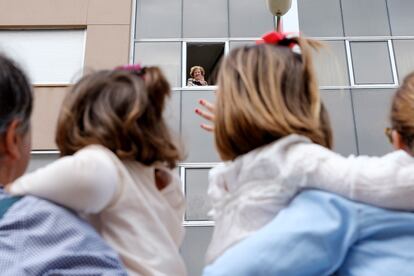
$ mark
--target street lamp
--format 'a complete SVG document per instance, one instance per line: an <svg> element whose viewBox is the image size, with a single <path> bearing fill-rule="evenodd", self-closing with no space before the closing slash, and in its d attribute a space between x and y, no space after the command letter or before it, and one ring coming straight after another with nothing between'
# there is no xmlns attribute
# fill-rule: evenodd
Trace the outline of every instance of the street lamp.
<svg viewBox="0 0 414 276"><path fill-rule="evenodd" d="M276 29L277 31L281 31L281 17L288 12L291 7L292 1L293 0L266 0L268 8L272 14L276 17Z"/></svg>

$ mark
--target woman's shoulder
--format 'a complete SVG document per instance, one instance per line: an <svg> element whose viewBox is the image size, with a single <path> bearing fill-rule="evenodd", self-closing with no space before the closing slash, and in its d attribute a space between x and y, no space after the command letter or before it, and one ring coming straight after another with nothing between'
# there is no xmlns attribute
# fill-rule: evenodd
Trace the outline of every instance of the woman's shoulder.
<svg viewBox="0 0 414 276"><path fill-rule="evenodd" d="M189 78L187 81L187 86L207 86L208 84L208 82L204 80L200 81L193 78Z"/></svg>
<svg viewBox="0 0 414 276"><path fill-rule="evenodd" d="M191 86L196 85L194 84L195 80L196 79L191 78L188 78L187 82L187 86Z"/></svg>

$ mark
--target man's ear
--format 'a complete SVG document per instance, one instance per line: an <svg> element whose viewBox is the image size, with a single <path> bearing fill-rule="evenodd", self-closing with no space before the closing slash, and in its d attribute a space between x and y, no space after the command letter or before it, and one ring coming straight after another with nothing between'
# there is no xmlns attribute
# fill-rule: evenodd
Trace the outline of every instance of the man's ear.
<svg viewBox="0 0 414 276"><path fill-rule="evenodd" d="M9 125L5 134L4 139L4 152L10 159L17 160L21 158L21 153L19 147L20 144L19 141L21 137L18 132L18 128L20 124L20 120L14 119Z"/></svg>
<svg viewBox="0 0 414 276"><path fill-rule="evenodd" d="M405 145L400 134L395 130L392 130L392 134L391 132L392 138L392 143L395 149L399 150L400 149L405 149Z"/></svg>

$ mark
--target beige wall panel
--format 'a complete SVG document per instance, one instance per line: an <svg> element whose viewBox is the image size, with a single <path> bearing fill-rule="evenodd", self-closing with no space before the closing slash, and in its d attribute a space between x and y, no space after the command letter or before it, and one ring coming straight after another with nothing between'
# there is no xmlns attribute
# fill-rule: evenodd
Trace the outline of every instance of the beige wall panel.
<svg viewBox="0 0 414 276"><path fill-rule="evenodd" d="M93 70L102 69L110 69L117 65L127 64L129 59L130 27L129 25L89 25L87 31L87 41L85 59L85 70L95 69Z"/></svg>
<svg viewBox="0 0 414 276"><path fill-rule="evenodd" d="M110 24L114 25L117 24L123 24L127 25L131 23L131 16L132 0L89 0L88 16L87 20L87 24Z"/></svg>
<svg viewBox="0 0 414 276"><path fill-rule="evenodd" d="M11 26L76 26L81 25L85 26L87 22L88 4L89 1L85 0L0 0L0 26L4 27Z"/></svg>
<svg viewBox="0 0 414 276"><path fill-rule="evenodd" d="M54 141L56 125L62 102L68 90L68 87L36 87L34 90L34 106L32 120L32 150L52 150L56 149L56 145Z"/></svg>

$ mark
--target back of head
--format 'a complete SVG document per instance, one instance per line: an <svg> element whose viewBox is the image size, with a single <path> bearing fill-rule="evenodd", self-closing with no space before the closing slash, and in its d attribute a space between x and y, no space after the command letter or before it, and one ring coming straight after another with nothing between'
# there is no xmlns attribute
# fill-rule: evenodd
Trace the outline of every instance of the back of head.
<svg viewBox="0 0 414 276"><path fill-rule="evenodd" d="M75 85L64 101L58 123L56 137L56 142L62 155L70 155L87 145L96 144L102 145L114 152L121 159L135 160L147 165L151 165L156 162L164 162L171 168L176 166L177 161L181 159L181 153L172 138L163 117L166 99L170 94L170 86L158 67L145 67L139 70L123 69L98 71L84 77Z"/></svg>
<svg viewBox="0 0 414 276"><path fill-rule="evenodd" d="M265 44L244 47L233 50L224 60L219 73L215 125L215 139L217 148L223 160L231 160L256 148L263 146L288 135L294 133L307 136L314 142L327 147L331 147L332 141L331 130L328 117L320 99L319 90L311 58L311 49L320 46L317 42L301 38L292 38L292 42L300 47L301 54L297 54L288 46Z"/></svg>
<svg viewBox="0 0 414 276"><path fill-rule="evenodd" d="M391 118L392 128L397 131L400 135L405 145L414 153L414 73L410 73L404 80L403 83L400 87L396 92L393 99L391 110Z"/></svg>
<svg viewBox="0 0 414 276"><path fill-rule="evenodd" d="M16 119L20 121L19 129L25 134L30 127L30 118L32 110L33 98L31 87L24 73L19 67L15 65L13 61L2 55L0 55L0 132L3 134L12 120Z"/></svg>

